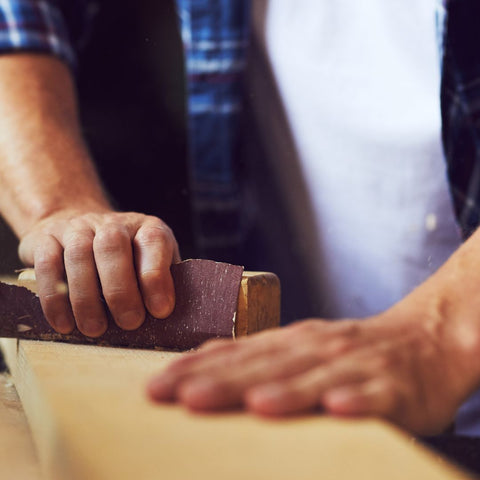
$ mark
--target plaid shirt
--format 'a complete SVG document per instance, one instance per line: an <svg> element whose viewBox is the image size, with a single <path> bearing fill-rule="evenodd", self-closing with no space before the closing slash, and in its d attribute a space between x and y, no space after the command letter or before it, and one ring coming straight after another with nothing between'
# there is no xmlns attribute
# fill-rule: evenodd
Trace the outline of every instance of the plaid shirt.
<svg viewBox="0 0 480 480"><path fill-rule="evenodd" d="M245 65L248 37L249 0L176 0L180 21L186 60L190 145L190 182L192 191L195 233L200 251L207 255L218 247L233 247L241 243L245 225L240 214L240 196L236 177L242 97L241 78ZM477 24L480 17L480 2L476 0L438 0L437 17L442 63L441 103L443 126L442 132L453 202L459 224L466 238L480 223L480 47L480 29ZM89 19L89 14L96 5L90 0L0 0L0 52L29 51L50 53L73 65L75 61L74 50L83 40L82 34Z"/></svg>

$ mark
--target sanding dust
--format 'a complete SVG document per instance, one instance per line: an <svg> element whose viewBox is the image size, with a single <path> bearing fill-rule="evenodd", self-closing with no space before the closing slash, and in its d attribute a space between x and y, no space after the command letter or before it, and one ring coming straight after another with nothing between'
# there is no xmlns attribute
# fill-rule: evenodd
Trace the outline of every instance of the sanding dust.
<svg viewBox="0 0 480 480"><path fill-rule="evenodd" d="M17 327L18 332L23 333L32 330L33 327L30 326L25 324L18 324Z"/></svg>

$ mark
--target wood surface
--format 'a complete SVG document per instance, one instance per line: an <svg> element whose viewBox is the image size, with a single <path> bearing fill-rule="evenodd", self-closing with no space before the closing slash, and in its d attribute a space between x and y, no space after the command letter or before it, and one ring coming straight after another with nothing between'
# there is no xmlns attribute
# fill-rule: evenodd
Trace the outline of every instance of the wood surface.
<svg viewBox="0 0 480 480"><path fill-rule="evenodd" d="M379 421L342 421L318 415L277 421L259 419L240 412L210 415L194 415L176 406L151 404L144 395L144 387L148 378L183 353L105 348L94 346L2 339L2 345L18 391L29 419L46 479L99 480L225 480L344 479L367 480L453 480L467 477L414 443L408 436Z"/></svg>
<svg viewBox="0 0 480 480"><path fill-rule="evenodd" d="M235 323L235 336L239 336L248 335L263 330L279 326L280 318L280 283L278 278L274 273L260 272L244 272L242 278L237 307L237 313Z"/></svg>
<svg viewBox="0 0 480 480"><path fill-rule="evenodd" d="M38 480L40 477L40 468L27 420L21 405L14 385L11 377L6 373L0 373L0 479L25 480Z"/></svg>

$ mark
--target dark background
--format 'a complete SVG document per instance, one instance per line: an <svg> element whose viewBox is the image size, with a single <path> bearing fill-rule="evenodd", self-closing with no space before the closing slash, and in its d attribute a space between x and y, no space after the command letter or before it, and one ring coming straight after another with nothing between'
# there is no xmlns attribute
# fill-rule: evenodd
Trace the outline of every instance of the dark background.
<svg viewBox="0 0 480 480"><path fill-rule="evenodd" d="M78 66L75 74L84 133L104 184L115 206L122 211L137 211L159 216L171 226L182 248L182 257L187 258L194 255L186 164L187 158L183 59L180 35L173 0L156 1L150 0L125 0L120 2L101 0L86 38L82 39L78 54ZM16 254L17 240L2 221L0 227L0 273L10 273L21 266Z"/></svg>

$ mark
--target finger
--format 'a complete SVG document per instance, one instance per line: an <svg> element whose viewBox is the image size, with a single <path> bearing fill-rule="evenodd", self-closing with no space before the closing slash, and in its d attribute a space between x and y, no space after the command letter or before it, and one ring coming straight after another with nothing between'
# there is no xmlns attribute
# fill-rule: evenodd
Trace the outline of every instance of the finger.
<svg viewBox="0 0 480 480"><path fill-rule="evenodd" d="M234 356L234 352L238 351L238 343L232 340L220 339L214 342L218 348L213 351L209 349L205 350L203 345L200 350L188 352L180 358L169 364L165 371L171 374L182 374L188 371L193 373L194 369L208 369L212 362L219 364L218 360L218 355L222 355L222 361L224 356L231 360ZM214 343L209 341L208 344Z"/></svg>
<svg viewBox="0 0 480 480"><path fill-rule="evenodd" d="M302 374L318 365L318 357L315 352L293 352L286 355L279 354L274 358L270 355L265 355L254 362L247 363L244 368L239 368L231 372L227 369L212 373L208 376L189 378L182 382L176 395L183 404L194 410L213 410L237 406L243 403L246 392L257 385L290 378L295 375Z"/></svg>
<svg viewBox="0 0 480 480"><path fill-rule="evenodd" d="M238 342L223 340L217 342L219 348L213 350L210 348L205 351L192 352L173 362L160 374L156 376L150 384L148 389L151 397L155 400L161 401L170 400L176 397L176 392L181 383L188 378L210 376L216 375L221 376L232 372L232 370L245 367L247 358L251 358L252 354L249 350L241 347ZM254 354L254 358L258 359L261 353L257 350ZM268 351L267 347L264 347L263 353Z"/></svg>
<svg viewBox="0 0 480 480"><path fill-rule="evenodd" d="M277 377L276 366L280 366L279 374L284 373L284 378L290 375L290 371L297 373L304 367L302 362L297 363L299 358L308 359L308 366L320 365L340 352L345 350L345 342L342 338L332 339L319 349L317 343L311 341L312 336L308 326L307 336L298 337L297 330L304 333L305 327L299 329L285 328L265 335L259 334L239 341L219 340L210 341L203 345L199 351L189 354L174 362L161 374L156 377L149 387L149 395L154 399L161 401L174 399L180 384L185 382L186 378L214 376L220 381L224 376L231 380L240 372L240 376L245 375L247 380L250 371L255 371L258 377L258 371L263 371L262 378L265 382L270 374L270 381ZM236 383L235 388L247 388L242 382ZM321 329L322 322L310 322L312 326L319 325ZM296 347L297 343L302 345L301 351ZM196 401L192 392L192 406ZM202 399L210 393L201 394ZM206 388L199 386L203 392ZM233 385L229 390L234 391Z"/></svg>
<svg viewBox="0 0 480 480"><path fill-rule="evenodd" d="M208 347L197 352L192 352L173 362L160 374L156 376L149 386L150 397L159 401L172 399L180 384L190 377L215 376L219 378L234 375L237 371L244 372L251 368L258 369L257 365L270 367L284 357L288 357L289 349L284 346L275 343L263 342L256 344L252 342L237 342L226 340L219 340L215 342L209 342ZM307 348L303 348L303 355L307 352ZM268 359L264 362L263 357Z"/></svg>
<svg viewBox="0 0 480 480"><path fill-rule="evenodd" d="M321 359L327 358L338 351L336 342L330 342L319 349L317 345L308 346L312 335L300 337L293 334L292 327L284 327L279 329L259 332L249 336L235 339L212 339L207 341L196 351L183 356L169 365L165 371L182 373L185 369L190 367L210 369L214 365L229 367L242 366L248 361L254 361L257 357L278 352L285 354L290 351L297 351L296 345L302 345L303 352L308 352L310 347ZM315 321L319 324L324 324L327 322Z"/></svg>
<svg viewBox="0 0 480 480"><path fill-rule="evenodd" d="M274 357L278 354L285 355L294 350L291 346L277 343L273 337L262 342L258 342L251 341L247 342L230 339L217 339L208 341L197 351L174 362L167 367L167 371L172 373L176 372L181 373L186 369L191 369L192 373L202 371L211 372L214 370L222 369L229 370L239 368L244 368L249 362L255 362L260 358L267 355L274 361ZM307 351L309 346L304 346L303 350Z"/></svg>
<svg viewBox="0 0 480 480"><path fill-rule="evenodd" d="M64 257L65 267L69 288L69 298L78 328L84 334L91 337L101 336L107 328L107 319L101 297L93 251L93 232L88 230L71 231L64 236Z"/></svg>
<svg viewBox="0 0 480 480"><path fill-rule="evenodd" d="M179 257L176 242L170 229L159 220L152 218L145 222L138 230L134 238L134 252L138 278L144 302L149 312L156 318L165 318L170 315L174 308L175 302L175 295L173 281L170 271L170 267L173 261Z"/></svg>
<svg viewBox="0 0 480 480"><path fill-rule="evenodd" d="M391 418L395 416L395 412L399 412L400 397L397 393L392 381L381 379L375 379L367 382L333 389L325 393L322 400L322 404L329 413L342 416L379 416L387 418Z"/></svg>
<svg viewBox="0 0 480 480"><path fill-rule="evenodd" d="M321 354L315 346L304 346L300 352L298 349L281 347L275 344L261 343L253 352L248 348L249 342L243 344L224 340L218 342L218 349L209 349L205 352L200 352L186 355L169 366L149 384L149 393L152 398L159 401L168 401L177 397L177 391L184 385L189 384L188 393L183 399L184 403L190 403L193 409L196 403L195 384L197 379L208 377L223 385L224 392L228 390L231 394L229 398L236 395L242 395L245 390L255 384L281 378L286 378L317 365L321 362ZM206 403L204 407L198 405L199 408L208 408L209 400L203 400L203 395L199 402ZM218 401L216 394L207 392L208 397L216 397L211 401ZM225 398L221 403L230 401ZM198 386L204 391L204 387ZM203 383L202 379L199 384Z"/></svg>
<svg viewBox="0 0 480 480"><path fill-rule="evenodd" d="M97 227L93 244L93 249L96 266L104 298L113 317L118 326L126 330L132 330L138 328L143 322L145 318L145 311L137 281L133 258L131 238L126 227L113 223L109 223Z"/></svg>
<svg viewBox="0 0 480 480"><path fill-rule="evenodd" d="M320 407L320 401L324 393L328 390L338 386L366 381L368 374L360 367L351 366L347 368L340 368L330 365L324 365L316 368L287 380L273 382L253 388L246 393L246 405L253 412L266 415L287 415L293 413L298 413Z"/></svg>
<svg viewBox="0 0 480 480"><path fill-rule="evenodd" d="M44 314L50 325L58 332L64 334L70 333L73 330L75 323L68 299L68 289L64 278L63 247L53 236L47 235L38 238L38 242L33 255L37 288L38 293Z"/></svg>

